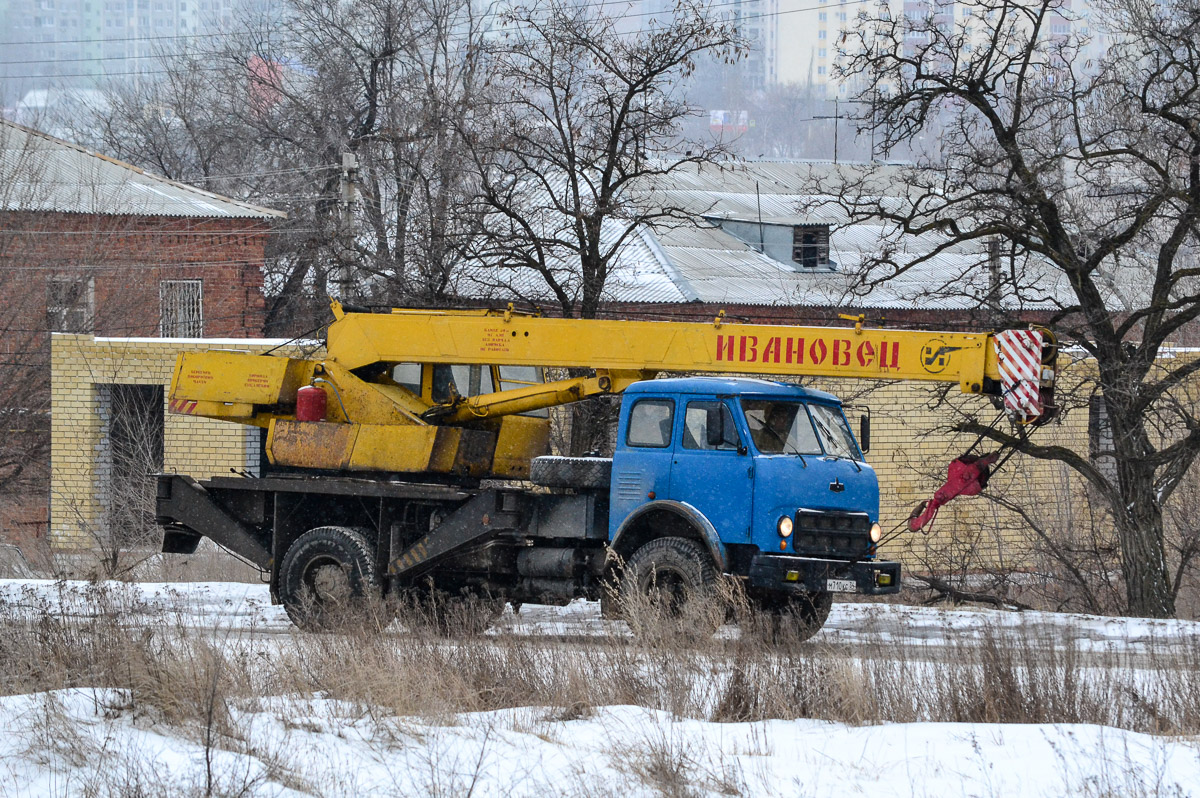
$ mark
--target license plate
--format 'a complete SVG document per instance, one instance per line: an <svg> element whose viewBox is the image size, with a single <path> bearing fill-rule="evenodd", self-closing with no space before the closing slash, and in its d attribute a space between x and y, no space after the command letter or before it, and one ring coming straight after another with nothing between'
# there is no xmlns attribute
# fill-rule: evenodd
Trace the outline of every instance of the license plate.
<svg viewBox="0 0 1200 798"><path fill-rule="evenodd" d="M857 584L855 580L845 579L827 579L826 584L826 590L830 592L849 593L857 592Z"/></svg>

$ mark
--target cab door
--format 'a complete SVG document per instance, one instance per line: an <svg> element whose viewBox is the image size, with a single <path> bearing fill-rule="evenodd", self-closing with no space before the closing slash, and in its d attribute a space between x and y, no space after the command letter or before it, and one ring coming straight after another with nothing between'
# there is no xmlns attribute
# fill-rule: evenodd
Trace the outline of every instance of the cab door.
<svg viewBox="0 0 1200 798"><path fill-rule="evenodd" d="M643 395L632 398L627 394L626 401L631 403L628 412L623 414L618 430L618 441L613 460L610 496L610 540L629 515L643 505L657 499L665 499L669 490L677 423L676 398L667 396Z"/></svg>
<svg viewBox="0 0 1200 798"><path fill-rule="evenodd" d="M754 463L739 432L729 400L713 397L687 397L681 400L679 410L683 420L675 441L670 481L670 498L693 506L710 520L724 543L740 543L750 541L754 480Z"/></svg>

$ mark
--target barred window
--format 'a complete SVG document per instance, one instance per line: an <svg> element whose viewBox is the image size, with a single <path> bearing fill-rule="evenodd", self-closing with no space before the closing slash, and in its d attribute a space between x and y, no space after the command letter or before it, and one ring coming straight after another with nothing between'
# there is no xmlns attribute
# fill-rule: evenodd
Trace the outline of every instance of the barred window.
<svg viewBox="0 0 1200 798"><path fill-rule="evenodd" d="M93 309L94 297L93 282L91 278L67 277L51 277L47 284L47 326L51 332L78 333L93 332Z"/></svg>
<svg viewBox="0 0 1200 798"><path fill-rule="evenodd" d="M194 338L203 336L202 280L167 280L160 283L160 334L164 337Z"/></svg>

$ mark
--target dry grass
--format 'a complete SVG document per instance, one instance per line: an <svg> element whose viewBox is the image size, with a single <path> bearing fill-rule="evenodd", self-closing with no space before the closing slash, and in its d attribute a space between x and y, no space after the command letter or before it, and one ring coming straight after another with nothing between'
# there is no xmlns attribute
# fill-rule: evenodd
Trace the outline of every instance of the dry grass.
<svg viewBox="0 0 1200 798"><path fill-rule="evenodd" d="M0 693L12 695L82 686L128 689L131 700L180 723L207 713L214 691L227 698L319 693L380 714L434 717L523 706L543 706L578 715L597 705L632 704L663 710L682 717L722 721L816 718L859 724L928 721L1020 723L1065 722L1095 723L1151 733L1200 734L1200 652L1185 642L1158 641L1132 660L1114 654L1086 653L1063 641L1047 641L1038 635L986 630L976 639L954 639L923 649L884 640L871 645L769 644L750 634L710 640L658 619L634 618L637 637L566 641L500 630L485 637L444 628L464 617L474 633L479 618L469 615L414 619L420 608L404 608L399 623L380 631L387 614L361 620L350 633L272 633L272 657L246 657L244 644L254 630L227 632L224 637L182 625L176 616L142 604L129 591L98 582L64 612L32 599L0 604Z"/></svg>
<svg viewBox="0 0 1200 798"><path fill-rule="evenodd" d="M730 722L814 717L853 724L930 721L1017 723L1095 723L1143 732L1191 735L1200 733L1200 651L1163 641L1129 663L1023 635L988 631L976 640L954 640L923 651L884 640L872 645L831 647L817 643L770 645L752 635L722 639L682 634L674 623L654 628L655 619L633 618L638 636L564 642L512 633L445 635L444 619L414 618L421 608L404 608L401 624L378 630L380 616L357 624L351 633L257 635L253 630L216 635L179 624L177 617L138 603L129 590L98 582L65 612L33 600L0 604L0 694L38 694L69 687L114 688L120 700L104 709L180 729L207 752L250 751L254 746L234 711L269 699L319 695L340 702L352 716L371 718L380 729L412 717L453 724L458 713L545 706L548 720L587 718L598 705L638 705L662 710L674 717ZM714 791L738 794L736 774L699 761L684 741L663 736L633 747L621 755L629 773L663 795L687 795L698 779ZM206 759L205 775L185 790L155 791L153 765L117 756L103 775L113 786L93 794L246 794L265 779L286 778L286 753L254 750L258 759L279 766L231 774ZM78 747L49 702L40 716L45 744L78 756ZM260 654L265 639L272 654Z"/></svg>

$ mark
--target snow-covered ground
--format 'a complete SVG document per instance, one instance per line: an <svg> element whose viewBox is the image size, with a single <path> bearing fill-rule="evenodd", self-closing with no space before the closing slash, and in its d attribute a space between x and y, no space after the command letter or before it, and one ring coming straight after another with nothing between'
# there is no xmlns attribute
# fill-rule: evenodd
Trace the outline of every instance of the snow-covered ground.
<svg viewBox="0 0 1200 798"><path fill-rule="evenodd" d="M1 698L0 794L7 796L111 795L400 796L816 796L1149 796L1194 794L1200 784L1200 762L1195 741L1164 738L1089 725L902 724L857 727L812 720L720 724L681 719L636 706L603 707L580 719L539 708L522 708L437 719L369 717L321 697L269 700L237 714L245 738L231 751L227 742L207 749L200 734L184 735L138 714L121 691L80 689Z"/></svg>
<svg viewBox="0 0 1200 798"><path fill-rule="evenodd" d="M230 709L239 737L206 739L205 728L177 726L124 691L95 687L0 697L0 796L121 795L201 795L623 796L662 795L833 796L878 795L925 796L1200 795L1200 741L1189 737L1152 736L1104 726L1076 724L891 724L855 726L808 719L716 724L633 706L582 707L575 711L537 706L431 717L399 717L315 695L289 695L235 700ZM812 644L855 645L883 640L908 647L937 647L982 633L1022 635L1052 644L1136 655L1161 644L1192 645L1200 638L1200 623L981 610L949 610L858 603L836 604L828 625ZM246 632L265 644L291 627L280 608L271 606L265 586L234 583L108 584L109 605L133 610L123 621L137 626L139 612L164 614L192 630ZM565 608L525 607L518 616L506 615L497 634L589 636L627 634L624 624L600 620L596 605L580 602ZM12 612L94 613L98 605L86 583L0 580L0 600Z"/></svg>

